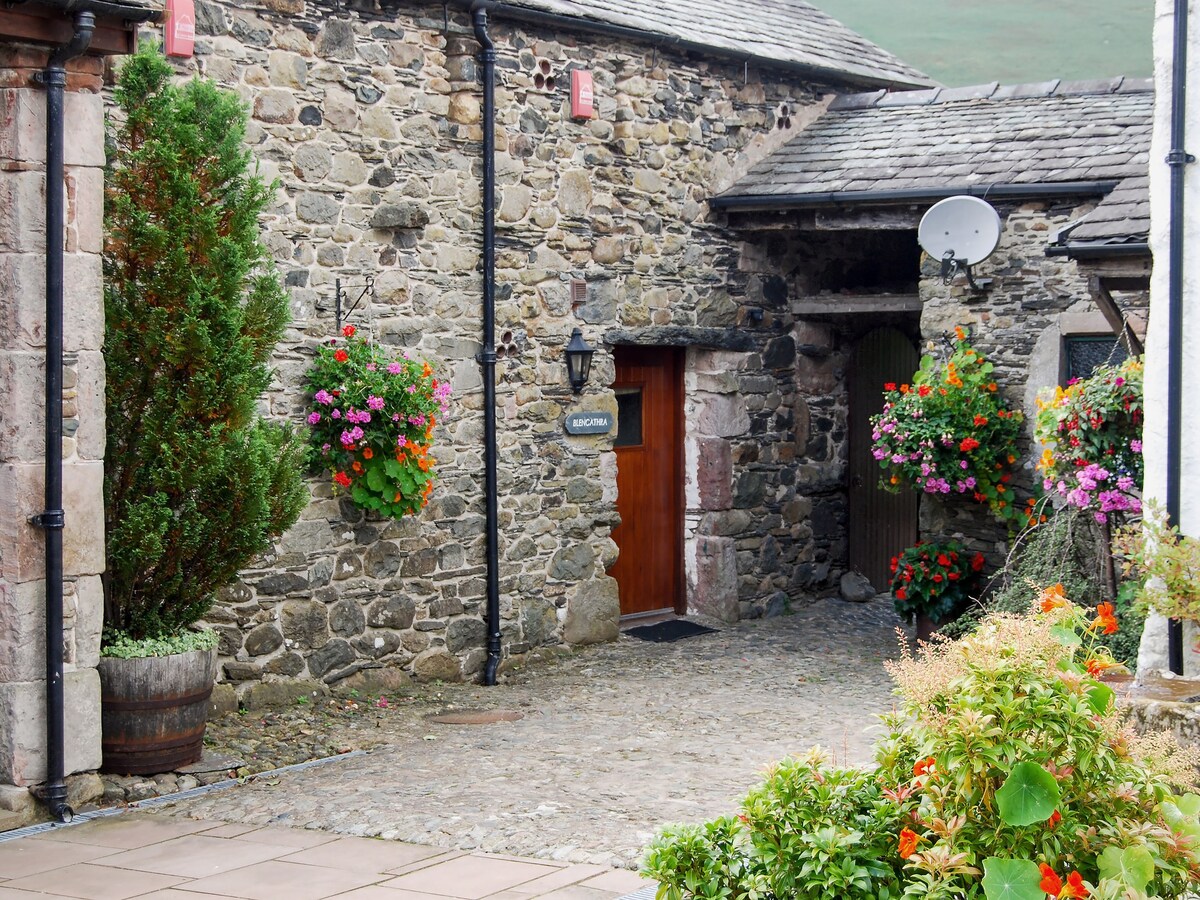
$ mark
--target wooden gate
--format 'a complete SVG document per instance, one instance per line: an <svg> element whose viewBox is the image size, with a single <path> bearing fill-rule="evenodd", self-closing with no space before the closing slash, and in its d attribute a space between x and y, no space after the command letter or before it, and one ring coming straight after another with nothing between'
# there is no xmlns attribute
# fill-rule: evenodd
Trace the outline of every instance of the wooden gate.
<svg viewBox="0 0 1200 900"><path fill-rule="evenodd" d="M683 570L683 418L682 353L679 349L615 347L616 379L614 386L618 406L617 431L614 447L617 459L618 509L622 521L612 534L620 550L617 562L609 572L619 583L621 615L631 615L660 611L684 613Z"/></svg>
<svg viewBox="0 0 1200 900"><path fill-rule="evenodd" d="M879 485L882 470L871 454L872 443L870 417L883 409L883 385L890 382L901 383L910 380L919 363L919 357L911 340L897 329L880 327L859 340L852 355L848 373L849 407L849 493L848 538L849 566L867 577L878 591L887 590L890 582L889 559L915 542L918 535L918 494L907 486L899 495L884 491Z"/></svg>

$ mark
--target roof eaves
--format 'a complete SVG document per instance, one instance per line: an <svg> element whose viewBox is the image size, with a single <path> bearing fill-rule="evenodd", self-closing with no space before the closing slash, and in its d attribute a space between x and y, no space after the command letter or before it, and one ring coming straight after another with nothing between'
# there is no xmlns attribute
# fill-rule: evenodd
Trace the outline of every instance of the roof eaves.
<svg viewBox="0 0 1200 900"><path fill-rule="evenodd" d="M994 200L1042 199L1081 196L1101 196L1107 194L1119 183L1118 179L1105 180L1033 183L1012 183L977 185L947 185L939 187L811 192L803 193L742 195L726 194L709 199L710 206L716 209L744 211L776 211L824 206L871 205L936 202L951 196L972 196Z"/></svg>

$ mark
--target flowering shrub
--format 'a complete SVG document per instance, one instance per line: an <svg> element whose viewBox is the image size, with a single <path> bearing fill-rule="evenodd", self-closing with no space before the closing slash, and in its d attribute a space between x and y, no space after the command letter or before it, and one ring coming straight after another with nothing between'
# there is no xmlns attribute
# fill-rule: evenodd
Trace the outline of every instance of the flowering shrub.
<svg viewBox="0 0 1200 900"><path fill-rule="evenodd" d="M1017 509L1009 486L1023 414L1006 409L992 375L994 366L968 344L964 330L956 329L957 339L949 359L943 363L930 356L923 357L911 384L885 384L885 403L882 413L872 417L873 455L887 474L881 485L896 492L907 481L930 495L963 495L985 504L1002 520L1024 523L1025 516Z"/></svg>
<svg viewBox="0 0 1200 900"><path fill-rule="evenodd" d="M936 623L946 619L961 602L966 600L978 585L985 560L981 553L971 554L957 541L942 543L919 543L905 550L891 561L892 578L891 589L897 614L910 624L916 615L925 614Z"/></svg>
<svg viewBox="0 0 1200 900"><path fill-rule="evenodd" d="M1115 366L1100 366L1090 378L1072 381L1066 388L1056 387L1052 398L1038 398L1037 439L1047 446L1038 465L1043 477L1043 490L1062 496L1072 506L1091 511L1098 522L1105 523L1112 513L1140 513L1139 493L1143 483L1142 437L1143 362L1135 357Z"/></svg>
<svg viewBox="0 0 1200 900"><path fill-rule="evenodd" d="M874 770L834 770L819 755L779 765L744 802L742 816L725 820L720 853L682 855L674 852L684 834L694 848L708 839L705 830L676 827L662 832L651 845L643 870L660 882L659 898L900 898L1027 900L1073 897L1182 900L1200 879L1200 795L1176 792L1194 787L1200 753L1180 749L1167 733L1139 736L1124 726L1111 689L1097 677L1116 665L1095 640L1098 633L1118 626L1107 607L1093 613L1070 604L1057 585L1045 591L1030 614L992 616L963 641L933 643L889 666L902 705L884 720L890 732L877 746ZM706 878L690 864L696 859L721 860L722 884Z"/></svg>
<svg viewBox="0 0 1200 900"><path fill-rule="evenodd" d="M434 460L428 453L437 415L447 413L451 385L433 378L430 365L411 359L406 352L395 358L357 335L354 326L345 326L342 341L332 340L320 349L306 379L312 398L306 419L310 427L309 439L314 461L331 472L337 489L347 492L357 505L394 518L417 511L427 503L434 482Z"/></svg>

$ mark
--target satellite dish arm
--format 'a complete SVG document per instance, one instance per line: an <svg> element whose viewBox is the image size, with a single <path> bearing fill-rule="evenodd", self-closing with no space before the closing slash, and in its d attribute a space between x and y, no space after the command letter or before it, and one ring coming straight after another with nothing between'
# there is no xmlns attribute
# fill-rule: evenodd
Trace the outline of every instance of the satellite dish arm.
<svg viewBox="0 0 1200 900"><path fill-rule="evenodd" d="M943 285L949 285L958 272L963 272L966 276L971 290L977 293L986 291L990 287L991 279L984 279L978 282L974 279L971 266L963 260L955 259L954 249L949 249L942 255L940 273Z"/></svg>

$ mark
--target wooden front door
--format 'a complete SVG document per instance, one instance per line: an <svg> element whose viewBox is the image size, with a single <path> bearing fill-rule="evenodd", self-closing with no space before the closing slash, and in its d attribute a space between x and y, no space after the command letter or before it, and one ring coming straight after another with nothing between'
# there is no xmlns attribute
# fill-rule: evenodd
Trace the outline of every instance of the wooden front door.
<svg viewBox="0 0 1200 900"><path fill-rule="evenodd" d="M867 577L878 591L886 591L890 583L890 559L918 539L918 495L909 487L898 494L889 493L879 486L882 471L870 452L873 443L870 417L883 409L883 384L909 382L919 363L919 357L911 340L897 329L880 327L860 339L853 353L848 372L849 408L849 505L848 540L849 566Z"/></svg>
<svg viewBox="0 0 1200 900"><path fill-rule="evenodd" d="M684 612L682 543L683 539L683 422L682 351L671 348L616 347L617 435L613 444L617 459L618 510L622 523L612 532L620 554L610 573L618 581L622 616L659 611Z"/></svg>

